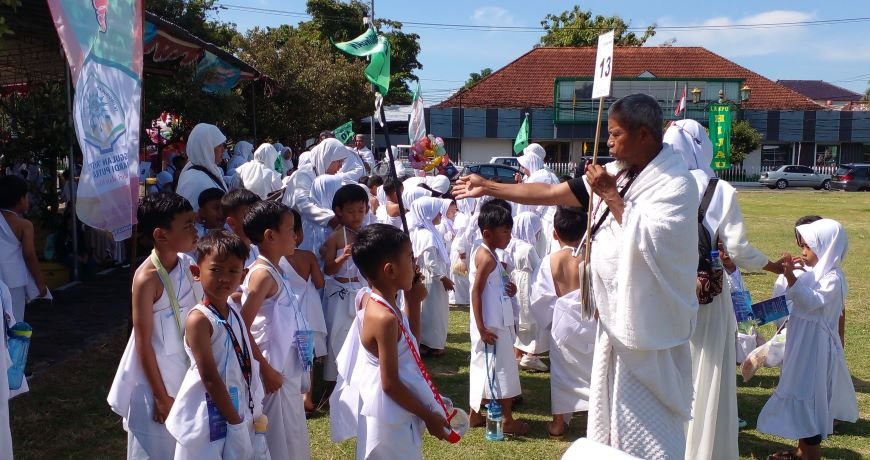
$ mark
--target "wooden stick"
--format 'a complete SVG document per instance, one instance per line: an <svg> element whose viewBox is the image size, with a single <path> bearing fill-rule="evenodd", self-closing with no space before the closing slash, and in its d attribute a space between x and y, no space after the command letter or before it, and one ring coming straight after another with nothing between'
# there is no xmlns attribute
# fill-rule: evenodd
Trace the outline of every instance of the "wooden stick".
<svg viewBox="0 0 870 460"><path fill-rule="evenodd" d="M585 240L584 261L583 279L581 280L583 289L583 307L582 311L584 319L591 319L593 310L592 307L591 284L590 264L592 229L594 214L594 210L592 204L593 193L590 193L587 214L587 224ZM604 100L603 96L599 100L599 104L593 150L592 164L597 164L598 152L600 140Z"/></svg>

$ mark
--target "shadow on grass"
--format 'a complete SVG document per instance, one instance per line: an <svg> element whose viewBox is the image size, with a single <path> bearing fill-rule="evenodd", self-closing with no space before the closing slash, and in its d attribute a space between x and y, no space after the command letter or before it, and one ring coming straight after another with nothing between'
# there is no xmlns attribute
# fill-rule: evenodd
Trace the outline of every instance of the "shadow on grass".
<svg viewBox="0 0 870 460"><path fill-rule="evenodd" d="M794 449L797 445L797 441L788 444L781 442L769 440L758 436L750 432L741 432L739 438L740 455L743 457L758 458L764 459L769 455L781 451ZM825 448L826 441L823 441L821 445L822 449L822 458L829 459L836 459L855 460L864 458L861 454L852 450L844 448Z"/></svg>

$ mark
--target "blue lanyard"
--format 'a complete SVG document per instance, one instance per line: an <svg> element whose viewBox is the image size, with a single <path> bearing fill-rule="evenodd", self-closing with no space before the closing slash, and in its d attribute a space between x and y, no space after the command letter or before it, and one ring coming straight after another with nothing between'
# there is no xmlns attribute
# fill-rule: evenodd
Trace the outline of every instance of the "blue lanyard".
<svg viewBox="0 0 870 460"><path fill-rule="evenodd" d="M486 368L486 372L488 384L490 388L490 393L493 400L497 399L494 385L493 381L495 380L495 371L494 367L496 356L495 357L496 349L496 345L492 345L493 364L493 368L490 368L488 344L484 343L484 348Z"/></svg>

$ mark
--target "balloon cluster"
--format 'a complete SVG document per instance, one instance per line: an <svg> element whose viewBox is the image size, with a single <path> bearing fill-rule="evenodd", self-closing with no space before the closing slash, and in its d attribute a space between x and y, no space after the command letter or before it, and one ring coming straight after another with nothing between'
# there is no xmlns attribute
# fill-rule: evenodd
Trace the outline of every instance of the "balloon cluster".
<svg viewBox="0 0 870 460"><path fill-rule="evenodd" d="M412 168L428 172L443 164L443 158L446 154L443 139L430 134L418 140L413 144L409 158L410 163Z"/></svg>
<svg viewBox="0 0 870 460"><path fill-rule="evenodd" d="M182 120L180 116L167 112L162 112L160 116L152 121L150 129L145 129L152 143L156 145L165 145L175 140L181 132L182 128Z"/></svg>

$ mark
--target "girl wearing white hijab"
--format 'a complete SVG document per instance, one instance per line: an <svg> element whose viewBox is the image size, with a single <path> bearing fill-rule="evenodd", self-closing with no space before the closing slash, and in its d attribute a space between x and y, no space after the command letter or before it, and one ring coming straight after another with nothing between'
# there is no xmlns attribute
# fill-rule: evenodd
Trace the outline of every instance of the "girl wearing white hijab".
<svg viewBox="0 0 870 460"><path fill-rule="evenodd" d="M453 219L454 219L457 212L457 207L455 202L451 199L442 199L441 222L436 227L437 231L443 238L449 250L452 241L455 236L454 223Z"/></svg>
<svg viewBox="0 0 870 460"><path fill-rule="evenodd" d="M693 365L693 379L695 394L692 410L692 419L689 423L685 458L730 459L739 457L737 438L738 434L736 384L733 374L722 369L731 369L736 361L736 323L729 289L723 289L723 294L716 296L710 304L700 306L697 316L697 323L690 342ZM735 188L719 179L703 222L712 238L711 247L715 249L718 241L722 241L725 251L737 266L745 271L754 272L764 269L776 273L782 272L780 265L769 261L767 257L748 242ZM668 144L683 157L698 186L699 196L703 196L714 174L710 166L713 156L713 147L704 127L694 120L687 119L673 122L665 132L663 142Z"/></svg>
<svg viewBox="0 0 870 460"><path fill-rule="evenodd" d="M233 175L239 166L253 159L253 146L250 142L244 141L238 141L233 148L233 155L230 160L227 167L227 175Z"/></svg>
<svg viewBox="0 0 870 460"><path fill-rule="evenodd" d="M188 161L180 175L176 192L187 199L195 211L199 210L198 200L201 192L210 188L218 188L226 192L227 186L223 178L223 172L218 165L225 151L225 144L226 138L216 126L210 124L200 123L195 126L188 137L186 148Z"/></svg>
<svg viewBox="0 0 870 460"><path fill-rule="evenodd" d="M823 219L797 227L804 265L813 266L812 270L799 275L794 274L795 265L790 256L784 263L784 274L790 284L785 296L794 303L788 322L788 336L779 384L759 415L757 427L759 431L791 439L799 439L797 451L775 453L774 458L820 459L821 455L820 442L832 433L834 420L855 422L859 415L855 392L837 330L839 318L845 307L847 284L841 268L848 246L846 231L840 223L830 219Z"/></svg>
<svg viewBox="0 0 870 460"><path fill-rule="evenodd" d="M296 209L303 218L303 221L308 221L326 229L338 227L338 223L331 208L331 200L325 207L312 200L311 193L315 178L321 175L336 175L340 170L343 162L351 152L336 139L329 138L324 140L311 150L310 155L302 154L299 167L290 177L287 183L282 201L286 206ZM320 247L312 251L318 254ZM310 247L303 242L306 248Z"/></svg>
<svg viewBox="0 0 870 460"><path fill-rule="evenodd" d="M342 179L336 175L320 175L314 181L310 192L312 201L320 208L332 210L332 203L336 192L343 184ZM305 237L300 248L314 253L319 260L320 258L320 249L332 230L327 226L323 226L319 225L314 221L308 219L303 216L303 229Z"/></svg>
<svg viewBox="0 0 870 460"><path fill-rule="evenodd" d="M454 237L451 243L451 271L450 276L454 283L454 290L449 292L449 303L456 305L470 305L470 300L469 296L470 290L468 275L467 255L469 251L467 234L469 226L476 227L476 222L471 221L475 211L478 199L474 198L468 198L456 201L457 213L453 220Z"/></svg>
<svg viewBox="0 0 870 460"><path fill-rule="evenodd" d="M543 159L547 152L538 144L530 144L523 152L518 161L524 174L523 183L530 183L559 184L558 178L551 172L545 168ZM533 212L542 218L543 230L540 238L532 243L541 257L548 254L553 243L553 221L556 210L556 206L532 205L518 204L515 208L516 213Z"/></svg>
<svg viewBox="0 0 870 460"><path fill-rule="evenodd" d="M262 143L253 154L253 160L249 161L238 167L236 171L237 185L254 193L262 199L266 199L268 195L282 187L281 174L274 170L275 161L278 157L278 153L272 145L267 143Z"/></svg>
<svg viewBox="0 0 870 460"><path fill-rule="evenodd" d="M509 256L512 264L511 279L517 287L517 293L514 297L519 305L517 327L517 337L514 346L521 354L520 367L527 370L544 371L548 370L547 366L535 355L547 351L549 347L548 332L546 328L539 328L530 310L531 296L532 275L538 270L541 260L534 246L538 240L543 227L542 219L536 214L531 212L524 212L517 215L514 219L514 225L512 229L512 238L505 251Z"/></svg>
<svg viewBox="0 0 870 460"><path fill-rule="evenodd" d="M449 316L448 291L453 289L453 283L449 277L449 255L445 241L436 228L442 217L443 202L448 200L429 197L418 198L411 205L411 213L414 217L410 235L414 254L424 277L424 283L428 291L421 310L421 329L420 346L422 351L433 356L443 355L447 337Z"/></svg>

